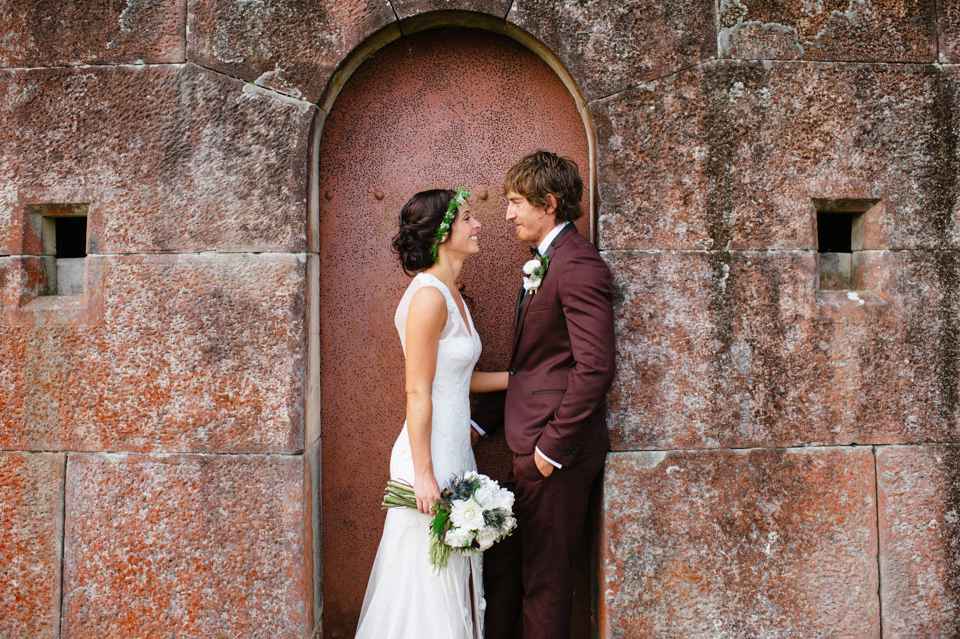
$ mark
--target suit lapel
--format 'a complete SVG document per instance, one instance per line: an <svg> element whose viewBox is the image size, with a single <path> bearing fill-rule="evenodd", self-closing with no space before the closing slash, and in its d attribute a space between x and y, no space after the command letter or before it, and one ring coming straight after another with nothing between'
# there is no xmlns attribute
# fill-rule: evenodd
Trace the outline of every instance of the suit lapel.
<svg viewBox="0 0 960 639"><path fill-rule="evenodd" d="M510 361L512 366L520 339L523 331L527 310L531 304L534 296L527 293L521 284L516 313L513 346ZM569 223L563 228L553 240L547 250L546 255L552 261L554 252L566 241L567 237L570 232L577 232L573 223ZM548 265L547 273L541 283L541 287L551 271Z"/></svg>
<svg viewBox="0 0 960 639"><path fill-rule="evenodd" d="M514 333L515 337L519 326L521 310L523 299L525 292L523 285L521 285L518 293L515 308L515 316Z"/></svg>

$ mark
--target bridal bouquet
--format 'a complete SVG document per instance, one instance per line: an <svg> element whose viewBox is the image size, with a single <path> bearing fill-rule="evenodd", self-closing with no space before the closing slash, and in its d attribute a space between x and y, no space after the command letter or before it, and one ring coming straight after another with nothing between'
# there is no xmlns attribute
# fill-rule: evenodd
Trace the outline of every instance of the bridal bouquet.
<svg viewBox="0 0 960 639"><path fill-rule="evenodd" d="M432 565L438 570L446 566L450 553L454 551L464 553L483 552L512 533L517 524L512 511L515 495L487 476L470 471L462 475L454 477L449 488L442 490L440 501L436 504L429 530L431 538L430 559ZM404 507L416 509L416 500L413 487L405 481L388 480L382 504L383 508Z"/></svg>

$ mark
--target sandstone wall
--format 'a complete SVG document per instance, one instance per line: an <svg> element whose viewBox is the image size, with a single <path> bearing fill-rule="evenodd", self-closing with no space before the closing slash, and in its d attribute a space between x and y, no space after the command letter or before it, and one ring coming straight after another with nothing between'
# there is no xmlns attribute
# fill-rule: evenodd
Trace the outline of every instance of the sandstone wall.
<svg viewBox="0 0 960 639"><path fill-rule="evenodd" d="M324 116L318 104L344 58L372 35L399 37L408 17L450 8L480 12L526 31L556 54L584 92L597 135L598 244L616 276L619 371L608 407L613 444L604 483L599 571L600 630L603 637L945 637L960 633L960 221L958 217L960 12L953 3L906 0L620 0L426 0L270 1L173 0L56 3L9 0L0 23L0 370L0 637L310 637L317 628L314 538L319 425L311 412L316 224L310 217L311 133ZM83 298L45 297L41 242L31 212L48 203L87 204L90 241ZM852 292L817 290L816 214L818 202L867 202Z"/></svg>

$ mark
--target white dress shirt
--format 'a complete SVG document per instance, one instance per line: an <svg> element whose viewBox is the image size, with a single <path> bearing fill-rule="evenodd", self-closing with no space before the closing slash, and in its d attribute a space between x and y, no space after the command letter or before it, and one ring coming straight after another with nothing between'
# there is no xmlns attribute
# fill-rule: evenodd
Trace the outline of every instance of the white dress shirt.
<svg viewBox="0 0 960 639"><path fill-rule="evenodd" d="M555 226L543 239L538 246L539 255L545 255L553 241L565 227L572 222L566 221Z"/></svg>

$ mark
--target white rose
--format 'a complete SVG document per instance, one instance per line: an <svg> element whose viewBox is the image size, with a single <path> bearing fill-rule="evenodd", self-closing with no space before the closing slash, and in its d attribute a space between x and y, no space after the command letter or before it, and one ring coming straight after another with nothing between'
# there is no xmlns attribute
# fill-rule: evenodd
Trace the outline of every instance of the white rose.
<svg viewBox="0 0 960 639"><path fill-rule="evenodd" d="M512 511L515 498L513 493L507 489L501 488L497 491L494 507L504 509L508 511Z"/></svg>
<svg viewBox="0 0 960 639"><path fill-rule="evenodd" d="M499 531L492 528L484 528L477 533L477 540L481 551L485 551L491 547L497 540L499 536Z"/></svg>
<svg viewBox="0 0 960 639"><path fill-rule="evenodd" d="M528 291L530 290L539 288L541 282L541 278L537 277L525 277L523 283L524 289Z"/></svg>
<svg viewBox="0 0 960 639"><path fill-rule="evenodd" d="M490 509L498 507L501 491L499 487L490 482L486 482L476 491L473 497L484 509Z"/></svg>
<svg viewBox="0 0 960 639"><path fill-rule="evenodd" d="M484 525L483 508L473 498L465 500L457 500L452 503L451 513L450 517L453 525L471 531L480 530Z"/></svg>
<svg viewBox="0 0 960 639"><path fill-rule="evenodd" d="M503 531L505 534L514 530L517 525L517 521L515 517L509 515L504 522Z"/></svg>
<svg viewBox="0 0 960 639"><path fill-rule="evenodd" d="M474 533L464 529L455 527L448 530L445 536L444 540L447 545L456 548L462 548L470 546L473 541Z"/></svg>
<svg viewBox="0 0 960 639"><path fill-rule="evenodd" d="M524 274L528 276L533 275L540 266L540 261L534 258L524 263L522 269Z"/></svg>

